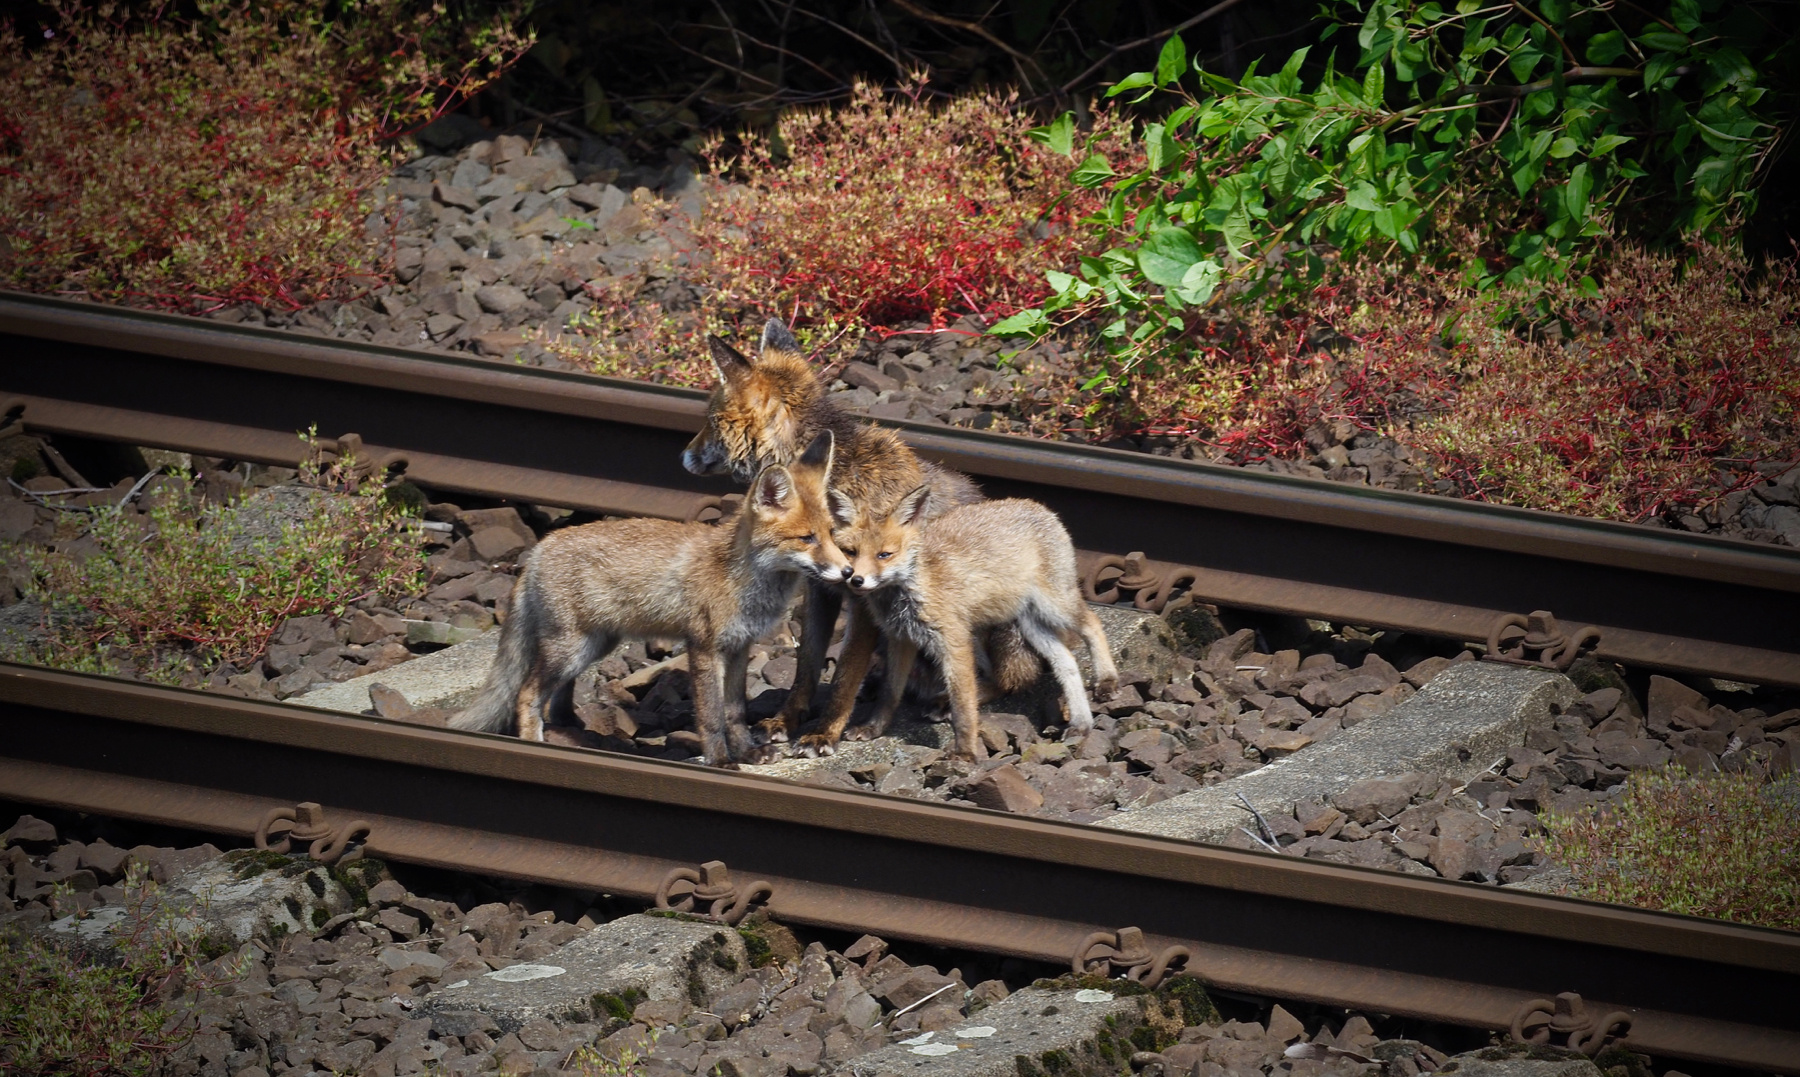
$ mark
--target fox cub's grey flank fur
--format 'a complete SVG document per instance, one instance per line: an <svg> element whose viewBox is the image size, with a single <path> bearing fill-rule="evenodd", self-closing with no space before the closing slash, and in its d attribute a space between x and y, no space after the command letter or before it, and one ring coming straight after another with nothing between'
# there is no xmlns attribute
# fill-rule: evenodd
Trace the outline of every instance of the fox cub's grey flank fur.
<svg viewBox="0 0 1800 1077"><path fill-rule="evenodd" d="M536 547L516 584L493 670L476 701L449 721L453 728L494 732L514 725L522 738L542 740L547 708L585 668L626 638L685 638L697 721L706 761L716 764L747 757L752 747L744 719L747 648L783 618L802 576L840 579L849 564L831 541L825 486L834 450L830 431L820 434L792 466L770 466L757 474L736 525L713 526L644 519L599 522L553 533Z"/></svg>
<svg viewBox="0 0 1800 1077"><path fill-rule="evenodd" d="M863 735L884 734L901 696L898 688L921 650L936 660L948 684L958 755L980 756L974 641L981 628L1015 621L1028 644L1050 664L1065 697L1071 734L1086 734L1093 722L1087 694L1067 641L1079 635L1091 651L1098 698L1111 697L1118 675L1102 625L1081 596L1072 541L1056 516L1038 502L1015 499L968 504L929 520L930 488L922 486L903 498L891 513L837 534L841 550L853 560L849 583L879 621L888 645L887 675L876 716ZM835 680L831 737L840 734L868 660L854 665L848 650ZM851 511L846 499L833 490L831 497L843 516Z"/></svg>

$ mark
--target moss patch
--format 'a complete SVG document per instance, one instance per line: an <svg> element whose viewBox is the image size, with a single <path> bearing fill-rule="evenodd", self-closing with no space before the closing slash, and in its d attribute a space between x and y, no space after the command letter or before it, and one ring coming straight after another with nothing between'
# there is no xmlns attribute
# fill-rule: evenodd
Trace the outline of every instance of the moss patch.
<svg viewBox="0 0 1800 1077"><path fill-rule="evenodd" d="M366 857L333 865L330 869L330 877L347 891L352 910L368 906L368 890L388 876L388 869L381 860Z"/></svg>
<svg viewBox="0 0 1800 1077"><path fill-rule="evenodd" d="M251 878L270 871L279 871L293 865L297 862L291 857L269 850L236 850L226 854L224 859L231 868L234 877L241 880Z"/></svg>
<svg viewBox="0 0 1800 1077"><path fill-rule="evenodd" d="M796 936L785 926L769 919L765 910L758 910L739 924L736 930L744 940L753 968L799 960L803 950Z"/></svg>
<svg viewBox="0 0 1800 1077"><path fill-rule="evenodd" d="M646 999L646 994L641 990L634 988L628 988L616 994L603 992L594 994L590 1000L594 1015L610 1028L618 1024L628 1024L637 1005Z"/></svg>

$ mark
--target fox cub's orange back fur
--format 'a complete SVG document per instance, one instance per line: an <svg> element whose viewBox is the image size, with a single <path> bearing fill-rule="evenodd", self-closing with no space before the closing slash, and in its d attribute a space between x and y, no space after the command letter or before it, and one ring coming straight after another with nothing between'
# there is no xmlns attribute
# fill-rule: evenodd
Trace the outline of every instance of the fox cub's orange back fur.
<svg viewBox="0 0 1800 1077"><path fill-rule="evenodd" d="M1015 621L1028 644L1049 663L1064 694L1072 734L1084 734L1092 727L1091 707L1067 640L1079 635L1090 649L1099 697L1111 696L1118 674L1100 622L1081 596L1072 541L1056 516L1038 502L1013 499L965 505L929 520L930 489L922 486L901 500L892 513L865 518L858 528L838 530L839 546L852 562L850 585L876 614L888 641L888 680L871 730L884 732L901 696L895 688L921 650L938 661L948 683L958 754L980 755L973 641L984 627ZM844 666L836 691L853 694L863 671ZM842 514L850 507L833 491L834 507Z"/></svg>
<svg viewBox="0 0 1800 1077"><path fill-rule="evenodd" d="M540 741L548 705L569 690L580 672L626 638L685 638L697 719L706 761L716 764L747 757L752 747L743 719L747 648L784 616L801 577L839 579L848 563L832 542L825 496L833 449L831 433L825 432L791 466L767 466L756 476L737 523L718 526L638 519L594 523L554 533L537 546L515 586L495 665L476 702L450 720L453 728L498 732L515 722L519 736Z"/></svg>
<svg viewBox="0 0 1800 1077"><path fill-rule="evenodd" d="M831 431L836 445L830 487L861 511L887 513L900 498L922 484L931 490L930 515L983 499L966 475L919 460L894 431L857 420L827 399L827 388L781 321L771 319L764 327L759 354L752 360L715 337L709 341L719 380L708 406L707 424L683 452L683 465L694 474L732 473L742 482L759 467L787 462L820 431ZM843 595L821 584L808 587L794 687L780 715L763 725L772 741L790 740L809 711ZM998 626L990 645L996 682L1004 692L1029 686L1041 672L1037 661L1010 626ZM845 652L865 658L876 642L872 622L854 611ZM837 736L817 739L817 747L830 748Z"/></svg>

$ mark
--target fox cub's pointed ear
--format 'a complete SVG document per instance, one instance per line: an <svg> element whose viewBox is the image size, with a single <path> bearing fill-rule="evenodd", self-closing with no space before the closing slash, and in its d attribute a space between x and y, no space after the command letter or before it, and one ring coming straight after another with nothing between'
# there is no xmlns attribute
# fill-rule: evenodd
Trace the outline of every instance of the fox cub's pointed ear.
<svg viewBox="0 0 1800 1077"><path fill-rule="evenodd" d="M709 336L708 341L712 360L722 380L727 383L736 383L748 375L753 367L752 361L717 336Z"/></svg>
<svg viewBox="0 0 1800 1077"><path fill-rule="evenodd" d="M930 498L930 487L922 484L906 495L899 501L891 516L903 526L910 527L922 522L926 514Z"/></svg>
<svg viewBox="0 0 1800 1077"><path fill-rule="evenodd" d="M761 350L765 353L772 350L779 350L797 353L801 350L799 344L786 325L778 319L771 318L765 323L761 343Z"/></svg>
<svg viewBox="0 0 1800 1077"><path fill-rule="evenodd" d="M850 526L856 521L856 508L854 503L848 496L834 489L827 492L832 517L834 522L840 526Z"/></svg>
<svg viewBox="0 0 1800 1077"><path fill-rule="evenodd" d="M775 510L787 508L794 495L793 480L786 468L779 466L772 466L765 469L755 480L753 503L758 510Z"/></svg>
<svg viewBox="0 0 1800 1077"><path fill-rule="evenodd" d="M798 465L811 469L817 469L828 476L831 470L834 458L834 436L831 430L824 430L819 433L808 446L799 459Z"/></svg>

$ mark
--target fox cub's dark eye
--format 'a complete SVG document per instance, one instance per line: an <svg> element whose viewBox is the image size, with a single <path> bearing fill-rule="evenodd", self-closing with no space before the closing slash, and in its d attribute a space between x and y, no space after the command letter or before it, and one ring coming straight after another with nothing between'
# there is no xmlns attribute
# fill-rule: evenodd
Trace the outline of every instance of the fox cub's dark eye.
<svg viewBox="0 0 1800 1077"><path fill-rule="evenodd" d="M854 558L857 552L854 547L840 545L840 551L847 557Z"/></svg>
<svg viewBox="0 0 1800 1077"><path fill-rule="evenodd" d="M891 551L884 551L877 554L877 559L884 560L891 558L893 555Z"/></svg>
<svg viewBox="0 0 1800 1077"><path fill-rule="evenodd" d="M816 534L812 533L809 533L801 537L801 541L807 544L812 544L816 543Z"/></svg>

